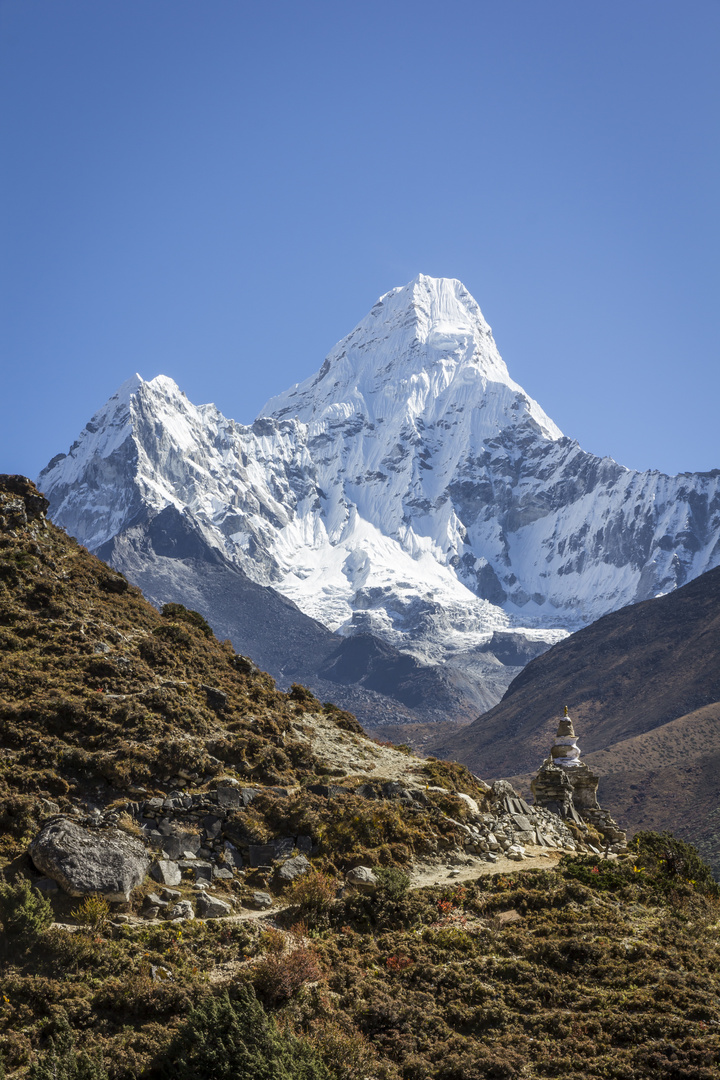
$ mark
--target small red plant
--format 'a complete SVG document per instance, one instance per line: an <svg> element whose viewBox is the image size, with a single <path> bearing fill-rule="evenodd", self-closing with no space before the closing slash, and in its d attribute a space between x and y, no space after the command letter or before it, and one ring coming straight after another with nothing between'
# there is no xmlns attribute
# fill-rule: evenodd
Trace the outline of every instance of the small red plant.
<svg viewBox="0 0 720 1080"><path fill-rule="evenodd" d="M391 956L386 959L386 965L389 971L400 972L413 964L415 962L410 958L403 955L399 955L397 956Z"/></svg>

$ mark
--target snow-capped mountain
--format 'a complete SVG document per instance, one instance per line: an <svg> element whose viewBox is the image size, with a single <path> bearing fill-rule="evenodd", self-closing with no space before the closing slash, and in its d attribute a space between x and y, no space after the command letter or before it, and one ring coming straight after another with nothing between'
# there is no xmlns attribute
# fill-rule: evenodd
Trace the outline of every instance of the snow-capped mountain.
<svg viewBox="0 0 720 1080"><path fill-rule="evenodd" d="M497 697L524 661L569 631L625 604L668 591L720 563L720 472L669 477L657 472L638 473L581 451L510 377L478 305L459 281L422 276L382 297L357 327L330 352L316 375L270 401L252 426L226 419L213 405L193 406L170 378L130 379L92 419L68 454L55 457L37 481L50 500L52 518L94 551L140 519L170 505L191 516L209 543L257 582L271 585L324 625L345 635L368 631L426 661L445 661L485 681Z"/></svg>

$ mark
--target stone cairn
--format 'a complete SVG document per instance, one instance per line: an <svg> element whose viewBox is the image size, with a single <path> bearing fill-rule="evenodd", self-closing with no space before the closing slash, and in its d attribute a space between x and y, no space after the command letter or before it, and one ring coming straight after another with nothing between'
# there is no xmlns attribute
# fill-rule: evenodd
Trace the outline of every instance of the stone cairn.
<svg viewBox="0 0 720 1080"><path fill-rule="evenodd" d="M544 762L531 784L531 788L536 805L541 806L583 830L589 825L602 835L607 851L617 854L626 851L626 836L608 812L600 807L597 797L599 779L581 759L573 724L566 706L558 727L556 737L549 756Z"/></svg>

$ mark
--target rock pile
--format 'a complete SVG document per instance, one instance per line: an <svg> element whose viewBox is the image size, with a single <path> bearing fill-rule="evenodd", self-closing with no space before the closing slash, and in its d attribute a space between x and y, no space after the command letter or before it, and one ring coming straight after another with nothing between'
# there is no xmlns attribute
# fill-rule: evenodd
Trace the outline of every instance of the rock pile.
<svg viewBox="0 0 720 1080"><path fill-rule="evenodd" d="M305 835L277 837L266 843L256 843L244 824L242 811L260 794L260 789L241 786L228 780L214 790L191 793L176 790L163 797L153 797L142 803L130 803L129 808L143 833L146 842L156 853L157 857L151 869L151 876L166 887L179 884L184 873L197 883L209 884L216 880L229 880L244 876L244 868L272 868L276 863L276 877L280 883L287 883L311 868L307 856L313 853L313 839ZM285 789L262 789L280 795L288 794Z"/></svg>
<svg viewBox="0 0 720 1080"><path fill-rule="evenodd" d="M533 847L571 851L587 849L598 851L577 838L559 816L541 806L531 806L521 798L507 781L496 781L485 798L484 810L470 815L467 823L455 822L465 834L464 848L467 852L484 857L486 861L495 862L502 855L520 862L526 856L526 848Z"/></svg>

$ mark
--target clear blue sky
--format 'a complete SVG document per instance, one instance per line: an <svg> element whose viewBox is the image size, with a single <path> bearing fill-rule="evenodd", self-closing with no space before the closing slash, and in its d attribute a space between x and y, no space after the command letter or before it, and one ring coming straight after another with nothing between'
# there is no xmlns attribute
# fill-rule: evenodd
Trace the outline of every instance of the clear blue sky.
<svg viewBox="0 0 720 1080"><path fill-rule="evenodd" d="M720 467L719 191L720 3L716 0L382 0L0 0L0 470L35 475L53 454L66 449L97 407L131 374L170 374L196 403L214 401L227 416L249 423L267 398L318 369L325 354L364 315L380 294L420 273L461 278L481 305L512 375L582 447L634 467L681 471Z"/></svg>

